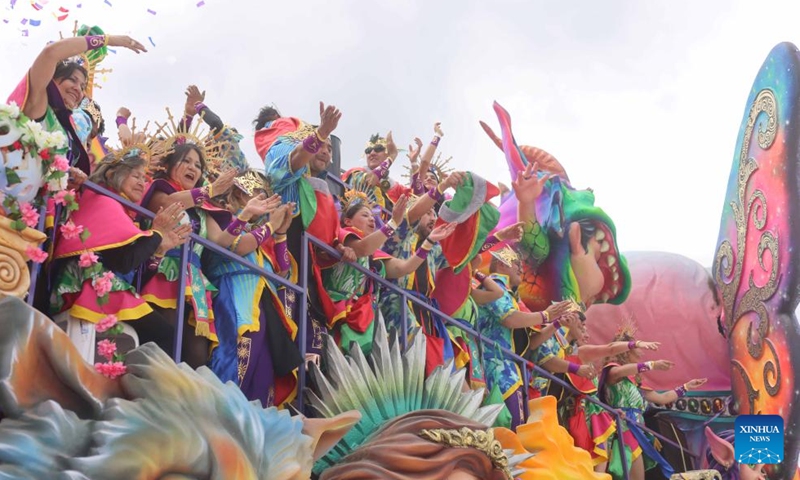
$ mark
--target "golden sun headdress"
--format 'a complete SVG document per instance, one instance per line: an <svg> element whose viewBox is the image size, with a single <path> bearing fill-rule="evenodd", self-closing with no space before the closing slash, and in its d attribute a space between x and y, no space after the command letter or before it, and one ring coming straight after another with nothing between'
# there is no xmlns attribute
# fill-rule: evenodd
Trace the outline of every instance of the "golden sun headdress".
<svg viewBox="0 0 800 480"><path fill-rule="evenodd" d="M350 189L346 190L342 199L342 213L346 212L351 208L358 204L362 204L371 210L374 207L375 203L373 199L374 193L374 189L369 187L366 181L357 181L352 184Z"/></svg>
<svg viewBox="0 0 800 480"><path fill-rule="evenodd" d="M429 167L429 172L434 174L439 182L440 181L456 170L449 165L452 160L452 156L446 158L442 160L442 155L440 151L435 159L432 160ZM417 171L412 171L410 166L406 166L407 173L403 175L406 178L410 178Z"/></svg>
<svg viewBox="0 0 800 480"><path fill-rule="evenodd" d="M496 259L505 265L509 267L513 267L515 263L519 263L520 259L518 255L510 246L506 245L501 249L495 251L491 251L490 254Z"/></svg>
<svg viewBox="0 0 800 480"><path fill-rule="evenodd" d="M203 127L204 123L197 122L187 130L181 125L176 124L175 120L169 108L167 108L168 122L163 124L156 123L158 130L156 134L162 134L165 138L162 143L164 156L172 153L178 145L189 144L197 146L203 153L206 165L205 176L210 179L215 178L219 175L221 166L225 158L223 144L208 128Z"/></svg>
<svg viewBox="0 0 800 480"><path fill-rule="evenodd" d="M473 448L482 452L490 459L494 468L503 472L508 480L512 480L522 471L516 471L516 467L525 460L533 456L532 454L513 455L513 451L504 450L501 443L494 438L494 429L482 430L475 430L464 427L460 429L424 429L420 431L419 436L424 439L453 448Z"/></svg>
<svg viewBox="0 0 800 480"><path fill-rule="evenodd" d="M134 156L138 156L144 159L148 162L148 171L153 157L162 153L158 148L153 147L158 144L153 142L147 131L150 122L147 122L141 131L137 131L136 120L134 117L131 123L131 143L122 146L116 149L110 149L109 153L113 158L115 163Z"/></svg>

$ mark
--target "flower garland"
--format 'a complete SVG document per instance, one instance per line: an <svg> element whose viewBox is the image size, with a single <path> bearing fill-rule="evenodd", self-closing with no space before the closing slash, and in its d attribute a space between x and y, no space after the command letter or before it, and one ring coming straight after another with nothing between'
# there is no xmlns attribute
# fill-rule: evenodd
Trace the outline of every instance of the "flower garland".
<svg viewBox="0 0 800 480"><path fill-rule="evenodd" d="M41 124L27 118L14 103L0 106L0 157L3 161L5 188L0 190L1 214L9 218L13 229L21 232L27 228L37 228L40 220L40 213L47 204L47 194L52 198L54 204L64 206L65 217L59 230L65 239L79 238L85 244L91 233L81 225L75 225L69 217L74 212L78 210L77 195L75 189L67 189L70 165L67 157L53 152L67 147L67 139L63 133L46 131ZM80 256L78 264L92 280L92 286L97 296L97 303L102 308L108 301L115 277L113 272L105 271L98 261L98 256L87 249ZM12 187L19 186L24 182L17 170L7 162L9 157L18 157L22 160L41 162L40 174L41 186L30 201L20 201L17 195L11 193ZM108 361L104 363L95 363L95 370L112 379L125 373L124 357L118 353L114 341L105 339L98 342L97 352ZM114 314L107 314L95 327L98 333L121 334L123 329ZM37 247L28 247L24 253L32 262L43 263L48 257L48 253Z"/></svg>

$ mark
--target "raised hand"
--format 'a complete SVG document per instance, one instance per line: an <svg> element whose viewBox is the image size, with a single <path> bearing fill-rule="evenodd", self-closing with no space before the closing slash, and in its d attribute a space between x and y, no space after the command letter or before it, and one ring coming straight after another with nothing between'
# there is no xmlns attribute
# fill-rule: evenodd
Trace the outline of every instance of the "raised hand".
<svg viewBox="0 0 800 480"><path fill-rule="evenodd" d="M572 302L570 300L566 300L551 305L545 310L547 313L550 321L554 321L567 314L570 310L572 306Z"/></svg>
<svg viewBox="0 0 800 480"><path fill-rule="evenodd" d="M514 224L497 231L494 234L497 239L501 241L511 242L512 243L521 240L523 233L523 228L524 222L519 222Z"/></svg>
<svg viewBox="0 0 800 480"><path fill-rule="evenodd" d="M512 183L512 187L518 200L523 203L530 203L535 202L542 192L546 183L554 175L550 174L542 175L541 178L538 174L538 164L534 163L529 163L523 172L518 173L517 177Z"/></svg>
<svg viewBox="0 0 800 480"><path fill-rule="evenodd" d="M463 172L456 172L451 173L445 180L441 182L439 191L443 191L449 188L456 188L461 185L466 177L466 174Z"/></svg>
<svg viewBox="0 0 800 480"><path fill-rule="evenodd" d="M272 224L276 229L276 233L286 234L290 226L293 219L292 214L294 210L296 204L294 202L290 202L285 205L285 212L283 220L279 225L274 223Z"/></svg>
<svg viewBox="0 0 800 480"><path fill-rule="evenodd" d="M230 189L233 184L234 180L238 173L235 168L229 168L222 172L216 180L212 184L212 195L215 196L225 193Z"/></svg>
<svg viewBox="0 0 800 480"><path fill-rule="evenodd" d="M194 85L190 85L187 89L185 93L186 94L185 115L193 117L196 113L195 105L204 101L205 97L205 90L201 93L198 87Z"/></svg>
<svg viewBox="0 0 800 480"><path fill-rule="evenodd" d="M657 350L660 346L660 342L652 342L638 341L636 342L636 346L635 348L643 350L649 350L653 351Z"/></svg>
<svg viewBox="0 0 800 480"><path fill-rule="evenodd" d="M438 242L446 238L451 235L454 231L457 225L456 223L447 223L449 224L444 224L437 227L431 232L428 238L431 242Z"/></svg>
<svg viewBox="0 0 800 480"><path fill-rule="evenodd" d="M188 224L179 225L172 229L164 231L163 230L162 241L157 250L157 253L162 255L176 247L182 245L188 241L190 237L189 236L191 232L191 224L187 223Z"/></svg>
<svg viewBox="0 0 800 480"><path fill-rule="evenodd" d="M386 138L387 144L386 149L387 155L393 162L397 158L398 150L396 145L393 139L392 133L393 132L389 131Z"/></svg>
<svg viewBox="0 0 800 480"><path fill-rule="evenodd" d="M441 128L441 122L436 122L434 125L434 131L436 136L442 137L444 136L443 132Z"/></svg>
<svg viewBox="0 0 800 480"><path fill-rule="evenodd" d="M665 360L657 360L653 362L653 370L660 370L665 371L669 370L675 365L673 362Z"/></svg>
<svg viewBox="0 0 800 480"><path fill-rule="evenodd" d="M701 379L695 379L691 380L685 384L686 389L689 390L693 390L697 389L706 383L707 383L707 378L703 378Z"/></svg>
<svg viewBox="0 0 800 480"><path fill-rule="evenodd" d="M408 157L410 162L412 165L416 164L422 147L422 140L417 137L415 137L414 141L417 146L415 149L412 144L408 148L409 152Z"/></svg>
<svg viewBox="0 0 800 480"><path fill-rule="evenodd" d="M323 102L320 102L319 106L320 112L320 124L317 130L323 138L327 138L337 127L342 114L335 106L331 105L325 106Z"/></svg>
<svg viewBox="0 0 800 480"><path fill-rule="evenodd" d="M280 206L281 202L281 199L279 195L274 195L268 198L262 193L250 199L241 212L241 218L249 220L270 213Z"/></svg>
<svg viewBox="0 0 800 480"><path fill-rule="evenodd" d="M161 207L153 219L152 228L162 233L165 233L174 229L180 222L184 214L185 206L179 202L174 202L165 208Z"/></svg>
<svg viewBox="0 0 800 480"><path fill-rule="evenodd" d="M117 117L124 117L126 120L130 118L131 114L131 112L128 108L124 107L120 107L117 112Z"/></svg>
<svg viewBox="0 0 800 480"><path fill-rule="evenodd" d="M392 219L395 225L399 226L405 218L406 210L408 203L408 195L402 194L398 199L394 205L392 211Z"/></svg>
<svg viewBox="0 0 800 480"><path fill-rule="evenodd" d="M108 46L115 47L121 47L129 49L137 53L146 52L147 51L143 44L126 35L108 35L107 38L108 42Z"/></svg>
<svg viewBox="0 0 800 480"><path fill-rule="evenodd" d="M287 223L287 217L289 218L288 223L291 223L292 214L292 210L289 209L291 204L286 204L280 206L270 213L269 220L272 226L274 232L285 234L288 229L288 224L283 229L285 223Z"/></svg>

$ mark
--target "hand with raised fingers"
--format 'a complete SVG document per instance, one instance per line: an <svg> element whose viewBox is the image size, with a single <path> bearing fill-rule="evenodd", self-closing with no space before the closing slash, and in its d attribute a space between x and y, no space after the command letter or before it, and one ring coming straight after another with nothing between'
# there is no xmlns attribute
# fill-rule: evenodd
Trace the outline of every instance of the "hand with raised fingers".
<svg viewBox="0 0 800 480"><path fill-rule="evenodd" d="M386 140L387 144L386 149L387 155L391 160L392 162L396 159L398 154L398 150L396 145L393 139L392 133L390 130L387 134Z"/></svg>
<svg viewBox="0 0 800 480"><path fill-rule="evenodd" d="M111 47L121 47L129 49L137 53L146 52L147 51L143 44L132 38L126 35L107 35L107 39L108 41L107 45Z"/></svg>
<svg viewBox="0 0 800 480"><path fill-rule="evenodd" d="M436 243L450 236L454 231L458 224L454 223L447 223L439 226L433 229L433 231L429 234L428 239L432 242Z"/></svg>
<svg viewBox="0 0 800 480"><path fill-rule="evenodd" d="M512 187L517 198L521 202L528 203L535 202L543 191L546 183L553 175L549 174L538 176L538 165L535 163L529 163L523 172L518 173L516 178L512 183Z"/></svg>
<svg viewBox="0 0 800 480"><path fill-rule="evenodd" d="M342 114L335 106L331 105L325 106L323 102L319 102L320 119L320 123L317 130L322 138L326 138L336 129L341 118Z"/></svg>
<svg viewBox="0 0 800 480"><path fill-rule="evenodd" d="M185 93L187 98L185 104L185 116L193 117L196 113L195 105L204 101L205 97L205 91L201 92L198 87L194 85L190 85L187 89Z"/></svg>
<svg viewBox="0 0 800 480"><path fill-rule="evenodd" d="M152 224L152 228L163 233L174 229L180 222L184 214L185 206L179 202L174 202L166 207L160 207L154 218Z"/></svg>
<svg viewBox="0 0 800 480"><path fill-rule="evenodd" d="M495 236L498 240L512 243L517 242L522 238L523 234L523 230L524 222L519 222L499 230L494 233Z"/></svg>
<svg viewBox="0 0 800 480"><path fill-rule="evenodd" d="M234 180L238 173L235 168L229 168L222 172L216 180L212 184L212 195L215 196L225 193L233 186Z"/></svg>
<svg viewBox="0 0 800 480"><path fill-rule="evenodd" d="M436 136L440 137L440 138L444 136L443 132L441 128L441 122L436 122L434 125L434 131Z"/></svg>
<svg viewBox="0 0 800 480"><path fill-rule="evenodd" d="M392 209L392 219L395 225L399 226L403 221L405 217L407 205L409 200L408 195L402 194L395 203Z"/></svg>

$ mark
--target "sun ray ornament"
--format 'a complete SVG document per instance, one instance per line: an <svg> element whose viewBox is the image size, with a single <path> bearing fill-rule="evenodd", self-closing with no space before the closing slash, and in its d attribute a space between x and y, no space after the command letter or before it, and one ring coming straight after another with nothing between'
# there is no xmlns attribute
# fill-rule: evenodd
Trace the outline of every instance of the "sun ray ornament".
<svg viewBox="0 0 800 480"><path fill-rule="evenodd" d="M314 472L319 473L336 464L363 444L373 434L389 421L406 414L420 410L446 410L488 427L492 426L504 405L482 406L484 390L479 389L462 392L466 370L460 369L454 373L452 362L439 367L425 379L425 336L415 330L405 352L402 351L395 331L388 335L383 321L377 321L374 334L374 347L367 360L358 344L352 344L347 358L336 346L335 340L327 335L326 341L330 347L324 350L325 374L315 365L310 366L311 387L306 389L311 409L320 417L330 418L344 411L358 410L362 415L361 421L335 446L315 464ZM504 466L509 479L516 473L516 465L531 456L511 456L504 452L496 452L491 461Z"/></svg>
<svg viewBox="0 0 800 480"><path fill-rule="evenodd" d="M206 165L204 174L207 180L211 181L219 175L225 157L223 144L203 122L196 122L188 130L181 125L177 124L169 108L166 108L168 121L163 124L156 122L158 128L156 135L165 136L162 149L165 156L173 152L176 146L186 144L194 144L202 150Z"/></svg>

